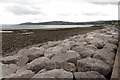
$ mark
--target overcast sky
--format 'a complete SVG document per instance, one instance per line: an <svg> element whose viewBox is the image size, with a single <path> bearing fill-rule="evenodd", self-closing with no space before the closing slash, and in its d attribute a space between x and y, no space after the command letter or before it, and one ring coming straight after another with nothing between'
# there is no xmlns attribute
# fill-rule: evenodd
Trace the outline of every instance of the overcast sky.
<svg viewBox="0 0 120 80"><path fill-rule="evenodd" d="M119 0L0 0L0 24L16 24L26 22L37 22L54 21L62 21L79 22L89 21L106 20L117 20L118 18L118 4Z"/></svg>

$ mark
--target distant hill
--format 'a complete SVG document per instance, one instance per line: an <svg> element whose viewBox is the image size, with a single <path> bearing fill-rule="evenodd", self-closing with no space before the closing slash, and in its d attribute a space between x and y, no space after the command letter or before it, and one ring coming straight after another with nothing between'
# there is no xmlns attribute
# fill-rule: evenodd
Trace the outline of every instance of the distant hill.
<svg viewBox="0 0 120 80"><path fill-rule="evenodd" d="M86 22L71 22L59 21L55 21L45 22L41 22L35 23L29 22L18 24L21 25L103 25L116 24L119 22L120 22L120 21L116 20L113 20L109 21L100 21Z"/></svg>

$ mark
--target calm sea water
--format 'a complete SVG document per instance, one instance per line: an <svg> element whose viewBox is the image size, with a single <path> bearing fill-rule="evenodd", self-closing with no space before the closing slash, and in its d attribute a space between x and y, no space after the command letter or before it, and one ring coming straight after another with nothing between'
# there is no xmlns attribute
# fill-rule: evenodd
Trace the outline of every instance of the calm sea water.
<svg viewBox="0 0 120 80"><path fill-rule="evenodd" d="M59 28L68 28L81 27L89 27L93 25L2 25L2 30L10 30L23 29L46 29Z"/></svg>

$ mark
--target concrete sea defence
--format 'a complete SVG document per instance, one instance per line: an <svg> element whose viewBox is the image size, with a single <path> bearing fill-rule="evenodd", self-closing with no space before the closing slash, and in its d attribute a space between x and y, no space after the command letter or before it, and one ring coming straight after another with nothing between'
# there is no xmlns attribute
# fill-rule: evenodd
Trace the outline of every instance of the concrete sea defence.
<svg viewBox="0 0 120 80"><path fill-rule="evenodd" d="M62 79L78 80L85 79L92 79L96 80L100 79L105 80L110 79L113 67L118 46L119 30L115 27L104 27L103 29L99 30L95 30L95 31L80 35L75 35L77 36L70 37L64 40L56 41L50 41L40 46L31 47L27 49L23 49L17 52L15 55L11 56L4 57L0 59L0 65L2 65L2 77L6 80L11 80L23 78L28 80L45 79L55 79L53 80Z"/></svg>

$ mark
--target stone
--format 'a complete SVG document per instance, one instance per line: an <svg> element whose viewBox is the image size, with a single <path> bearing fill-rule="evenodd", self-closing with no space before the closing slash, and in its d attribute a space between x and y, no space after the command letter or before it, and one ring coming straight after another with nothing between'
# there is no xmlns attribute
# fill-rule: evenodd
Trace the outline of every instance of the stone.
<svg viewBox="0 0 120 80"><path fill-rule="evenodd" d="M77 66L78 72L84 71L82 72L89 71L97 71L103 75L106 76L111 72L111 70L110 66L106 63L100 60L91 58L90 57L88 58L82 59L77 61Z"/></svg>
<svg viewBox="0 0 120 80"><path fill-rule="evenodd" d="M16 64L17 64L17 66L21 67L26 65L27 61L28 63L29 58L26 56L20 55L22 56L16 56L19 58Z"/></svg>
<svg viewBox="0 0 120 80"><path fill-rule="evenodd" d="M81 56L84 58L89 57L93 57L96 53L97 52L89 49L86 49L86 51L81 52Z"/></svg>
<svg viewBox="0 0 120 80"><path fill-rule="evenodd" d="M29 70L24 70L26 71L21 71L17 73L12 74L6 77L7 78L9 78L6 80L10 80L8 79L10 78L14 80L15 78L20 79L24 79L22 80L27 79L28 80L29 79L35 75L35 73Z"/></svg>
<svg viewBox="0 0 120 80"><path fill-rule="evenodd" d="M28 57L23 55L18 55L20 56L15 55L14 56L10 56L4 57L2 59L2 63L7 64L16 64L18 66L24 66L28 61Z"/></svg>
<svg viewBox="0 0 120 80"><path fill-rule="evenodd" d="M7 76L16 72L18 68L17 65L13 64L6 65L8 64L3 64L2 67L2 76L3 78Z"/></svg>
<svg viewBox="0 0 120 80"><path fill-rule="evenodd" d="M118 43L118 39L113 39L115 38L110 39L110 37L107 41L112 44L113 44L117 45Z"/></svg>
<svg viewBox="0 0 120 80"><path fill-rule="evenodd" d="M30 70L34 71L35 73L39 71L40 71L40 70L45 68L46 64L47 63L51 60L50 59L45 57L42 57L38 58L27 64L27 69Z"/></svg>
<svg viewBox="0 0 120 80"><path fill-rule="evenodd" d="M51 79L58 80L58 79L67 80L65 79L73 80L73 76L71 72L68 72L62 69L54 69L40 74L38 74L32 77L33 78L29 80L35 80L36 78L40 78L44 80L45 79L49 79L47 80Z"/></svg>
<svg viewBox="0 0 120 80"><path fill-rule="evenodd" d="M98 72L94 71L89 71L85 72L76 72L75 71L74 76L76 80L88 79L92 80L90 79L96 80L101 79L102 80L106 80L106 79L103 75Z"/></svg>
<svg viewBox="0 0 120 80"><path fill-rule="evenodd" d="M70 72L75 72L76 70L76 66L72 63L68 63L64 64L62 67L61 65L61 69L63 69Z"/></svg>
<svg viewBox="0 0 120 80"><path fill-rule="evenodd" d="M69 50L64 54L57 54L51 58L51 61L56 62L68 62L66 61L76 63L77 59L81 58L80 57L80 56L77 52L70 50Z"/></svg>
<svg viewBox="0 0 120 80"><path fill-rule="evenodd" d="M105 62L111 66L112 67L114 63L115 53L109 51L105 49L103 49L98 51L97 51L95 55L94 54L93 58L101 60Z"/></svg>
<svg viewBox="0 0 120 80"><path fill-rule="evenodd" d="M60 42L61 44L61 41L51 41L47 42L45 45L41 46L44 47L45 49L49 49L48 48L57 46Z"/></svg>
<svg viewBox="0 0 120 80"><path fill-rule="evenodd" d="M90 39L88 40L94 39L94 33L87 33L85 39Z"/></svg>
<svg viewBox="0 0 120 80"><path fill-rule="evenodd" d="M44 56L49 58L52 59L50 58L56 54L61 53L61 48L63 47L57 46L55 47L53 47L49 48L45 51Z"/></svg>
<svg viewBox="0 0 120 80"><path fill-rule="evenodd" d="M31 61L37 58L45 56L44 55L45 49L41 47L36 49L35 50L27 55L27 56L29 59L29 61Z"/></svg>
<svg viewBox="0 0 120 80"><path fill-rule="evenodd" d="M61 53L65 53L68 49L69 51L71 47L69 42L65 42L58 45L61 47Z"/></svg>
<svg viewBox="0 0 120 80"><path fill-rule="evenodd" d="M37 74L39 74L43 73L47 71L46 69L44 69L40 70Z"/></svg>
<svg viewBox="0 0 120 80"><path fill-rule="evenodd" d="M81 52L86 51L86 49L84 45L75 46L77 45L73 46L72 46L71 50L75 51L79 54L81 54Z"/></svg>
<svg viewBox="0 0 120 80"><path fill-rule="evenodd" d="M81 55L79 55L76 51L70 50L66 51L66 53L64 55L65 59L66 57L67 62L71 62L72 63L77 64L77 60L80 59L81 59Z"/></svg>
<svg viewBox="0 0 120 80"><path fill-rule="evenodd" d="M88 44L94 44L98 49L102 49L105 45L105 43L103 39L99 38L95 38L91 40L86 40Z"/></svg>
<svg viewBox="0 0 120 80"><path fill-rule="evenodd" d="M41 70L33 76L31 77L38 76L42 73L47 72L47 70L45 69L43 69ZM39 78L31 78L30 80L41 79Z"/></svg>
<svg viewBox="0 0 120 80"><path fill-rule="evenodd" d="M29 53L28 51L30 50L26 49L22 49L18 51L17 54L14 55L22 55L26 53L26 52Z"/></svg>
<svg viewBox="0 0 120 80"><path fill-rule="evenodd" d="M44 55L45 49L42 47L32 47L28 49L23 49L19 51L16 55L17 56L23 56L21 57L25 56L28 57L28 61L31 61L37 58L45 56Z"/></svg>
<svg viewBox="0 0 120 80"><path fill-rule="evenodd" d="M50 61L50 62L46 64L45 68L46 70L59 69L63 69L70 72L75 72L76 70L76 68L74 64L73 63L61 62L56 62Z"/></svg>
<svg viewBox="0 0 120 80"><path fill-rule="evenodd" d="M70 41L74 41L78 39L80 37L76 36L72 36L74 37L70 37L69 40Z"/></svg>
<svg viewBox="0 0 120 80"><path fill-rule="evenodd" d="M109 52L113 52L116 53L117 47L116 45L110 43L106 43L103 49L109 51Z"/></svg>
<svg viewBox="0 0 120 80"><path fill-rule="evenodd" d="M88 50L89 49L96 51L99 50L97 48L94 44L90 44L85 46Z"/></svg>
<svg viewBox="0 0 120 80"><path fill-rule="evenodd" d="M15 56L6 56L8 57L3 57L1 61L3 62L1 63L8 64L16 64L18 62L19 58Z"/></svg>

